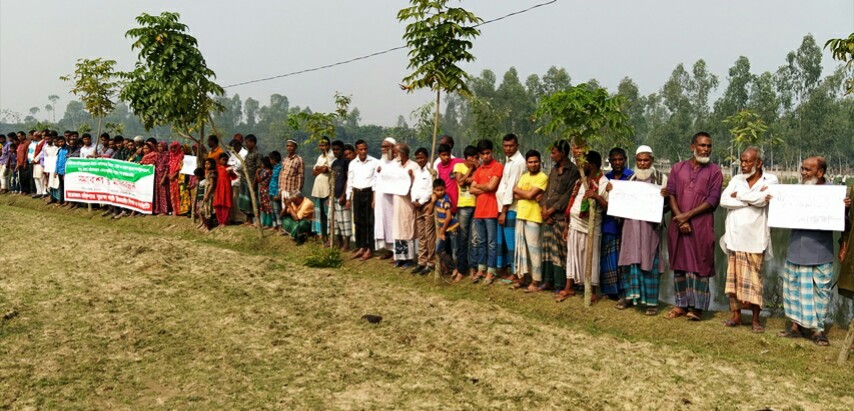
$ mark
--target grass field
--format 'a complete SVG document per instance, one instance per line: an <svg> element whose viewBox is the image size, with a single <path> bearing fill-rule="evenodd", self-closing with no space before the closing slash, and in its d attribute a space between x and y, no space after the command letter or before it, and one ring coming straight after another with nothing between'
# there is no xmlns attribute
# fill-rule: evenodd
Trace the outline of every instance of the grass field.
<svg viewBox="0 0 854 411"><path fill-rule="evenodd" d="M258 238L257 231L237 226L202 235L185 219L150 217L110 221L83 210L55 210L28 198L1 196L0 207L0 409L687 409L854 409L854 361L841 368L834 363L844 330L832 330L830 349L817 347L806 340L784 340L774 334L784 326L783 319L770 319L764 335L722 327L723 313L699 323L648 317L636 311L617 312L609 301L585 309L579 297L558 305L544 295L527 295L498 286L454 285L405 274L380 261L349 263L339 269L311 269L301 265L313 244L296 247L283 237ZM360 318L364 314L382 315L382 323L371 325Z"/></svg>

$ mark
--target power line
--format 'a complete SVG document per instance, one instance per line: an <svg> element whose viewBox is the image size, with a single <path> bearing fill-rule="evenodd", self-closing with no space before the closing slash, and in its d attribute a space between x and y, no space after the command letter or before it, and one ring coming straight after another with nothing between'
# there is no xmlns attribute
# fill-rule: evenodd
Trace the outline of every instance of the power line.
<svg viewBox="0 0 854 411"><path fill-rule="evenodd" d="M395 47L350 59L329 64L287 73L279 75L237 83L224 86L223 88L229 88L272 80L330 68L370 58L406 48L406 46ZM551 0L546 2L540 3L527 8L504 15L500 17L484 21L473 27L478 27L514 16L525 13L538 8L552 4L559 0Z"/></svg>

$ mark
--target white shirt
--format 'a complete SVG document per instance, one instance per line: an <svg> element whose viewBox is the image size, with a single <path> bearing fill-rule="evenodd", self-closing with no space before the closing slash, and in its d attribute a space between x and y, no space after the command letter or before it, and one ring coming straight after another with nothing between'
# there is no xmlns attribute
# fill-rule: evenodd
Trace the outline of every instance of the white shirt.
<svg viewBox="0 0 854 411"><path fill-rule="evenodd" d="M330 194L330 174L329 171L319 174L315 177L314 184L312 189L311 196L317 198L327 198ZM329 167L331 163L331 153L322 153L318 158L314 167L322 166Z"/></svg>
<svg viewBox="0 0 854 411"><path fill-rule="evenodd" d="M426 165L424 168L416 167L414 174L414 179L410 194L411 196L411 200L421 205L427 204L432 199L432 183L433 179L431 171Z"/></svg>
<svg viewBox="0 0 854 411"><path fill-rule="evenodd" d="M346 191L346 199L350 200L353 189L359 189L374 188L376 181L376 169L380 162L375 158L367 155L365 161L361 161L358 156L349 163Z"/></svg>
<svg viewBox="0 0 854 411"><path fill-rule="evenodd" d="M579 189L579 191L570 211L570 228L583 233L588 233L588 218L581 218L581 211L582 203L589 200L583 200L585 191L583 184ZM592 201L596 212L593 226L594 230L594 235L600 235L602 226L603 211L597 200ZM607 202L609 194L606 188L609 181L602 173L598 180L598 194ZM574 186L569 189L572 190Z"/></svg>
<svg viewBox="0 0 854 411"><path fill-rule="evenodd" d="M80 158L88 158L95 155L95 147L92 143L88 146L81 146L80 151Z"/></svg>
<svg viewBox="0 0 854 411"><path fill-rule="evenodd" d="M721 245L724 251L733 251L753 253L763 253L768 249L770 255L770 230L767 219L767 205L766 196L770 193L761 189L778 183L778 178L774 175L763 172L762 176L751 188L744 174L734 175L721 196L720 205L728 210L725 225L725 232L721 239ZM731 197L732 193L736 193L736 198Z"/></svg>
<svg viewBox="0 0 854 411"><path fill-rule="evenodd" d="M510 205L509 211L516 211L516 206L517 202L513 197L513 187L515 187L521 177L527 170L525 159L520 150L505 160L502 177L496 192L496 197L500 213L504 205Z"/></svg>

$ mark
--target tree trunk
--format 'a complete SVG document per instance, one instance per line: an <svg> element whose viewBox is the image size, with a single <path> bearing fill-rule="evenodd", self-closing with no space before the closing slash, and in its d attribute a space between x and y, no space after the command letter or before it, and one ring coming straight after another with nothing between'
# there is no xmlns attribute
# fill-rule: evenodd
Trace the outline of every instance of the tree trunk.
<svg viewBox="0 0 854 411"><path fill-rule="evenodd" d="M201 158L202 148L202 144L204 137L204 122L202 122L200 126L200 137L197 143L197 167L203 167L202 156ZM197 200L198 182L192 193L191 214L191 218L194 225L197 217L196 213L197 205ZM207 183L210 184L210 182Z"/></svg>
<svg viewBox="0 0 854 411"><path fill-rule="evenodd" d="M430 160L430 166L432 171L432 165L434 162L436 150L437 136L438 135L439 121L440 99L440 95L441 91L437 89L436 98L436 103L434 117L434 126L433 133L432 146Z"/></svg>
<svg viewBox="0 0 854 411"><path fill-rule="evenodd" d="M97 156L100 139L102 118L99 115L98 120L98 127L97 132L95 136L95 152ZM92 213L92 204L88 202L87 206L87 210Z"/></svg>
<svg viewBox="0 0 854 411"><path fill-rule="evenodd" d="M331 168L331 162L330 165L330 196L328 218L328 240L331 248L335 248L335 238L334 234L335 226L335 212L334 214L335 205L338 200L335 196L334 190L335 184L335 175Z"/></svg>
<svg viewBox="0 0 854 411"><path fill-rule="evenodd" d="M854 344L854 321L853 319L850 325L849 324L849 329L842 345L838 358L838 364L843 365L847 362L851 349Z"/></svg>

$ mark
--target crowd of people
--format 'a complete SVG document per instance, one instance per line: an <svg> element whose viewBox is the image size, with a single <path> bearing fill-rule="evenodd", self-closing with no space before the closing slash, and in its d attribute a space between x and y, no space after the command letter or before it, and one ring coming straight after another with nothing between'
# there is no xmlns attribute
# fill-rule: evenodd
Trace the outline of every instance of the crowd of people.
<svg viewBox="0 0 854 411"><path fill-rule="evenodd" d="M712 302L709 280L715 273L715 247L721 246L727 255L726 290L732 316L723 324L730 327L742 325L742 309L751 311L751 331L765 332L759 316L763 306L763 262L771 252L767 210L773 199L767 189L779 180L763 170L762 150L750 146L740 156L741 170L725 186L721 167L711 162L712 137L700 131L690 139L691 158L674 164L667 174L656 169L653 148L643 145L634 152L634 168L628 168L628 152L616 146L606 154L610 170L603 169L603 155L566 140L556 141L545 154L533 149L523 152L516 135L508 134L502 139L503 162L494 157L494 142L485 139L463 149L459 158L454 156L454 140L450 135L439 138L438 157L431 165L427 148L412 149L390 137L382 140L379 159L369 155L369 145L361 139L352 144L320 138L317 157L311 170L315 182L305 197L306 168L295 140L287 140L284 155L277 151L261 155L254 135L235 135L224 151L217 136L209 136L200 166L191 177L180 174L184 157L192 148L139 137L129 140L102 134L100 145L92 145L91 136L47 131L11 134L3 138L0 172L3 192L28 194L62 206L80 206L64 200L62 192L65 161L70 157L111 158L155 166L155 214L185 215L190 212L190 197L193 193L202 231L234 223L259 225L292 238L299 245L314 236L325 245L353 253L352 259L387 259L396 267L420 276L441 269L457 283L465 279L485 285L502 283L527 293L551 292L558 303L574 296L589 276L594 299L610 298L620 310L638 306L645 315L658 316L661 276L672 271L675 290L675 305L663 317L700 321ZM807 338L819 345L828 345L825 323L834 280L833 262L846 259L848 223L835 256L832 231L792 229L782 278L785 313L793 326L777 334L785 338ZM640 181L659 186L664 202L661 223L612 217L606 213L614 180ZM826 184L827 162L818 156L802 160L800 184ZM720 205L727 210L724 233L715 233L713 213ZM112 206L103 215L118 218L137 214ZM44 171L46 157L57 158L52 174ZM549 155L550 170L543 169L543 155Z"/></svg>

